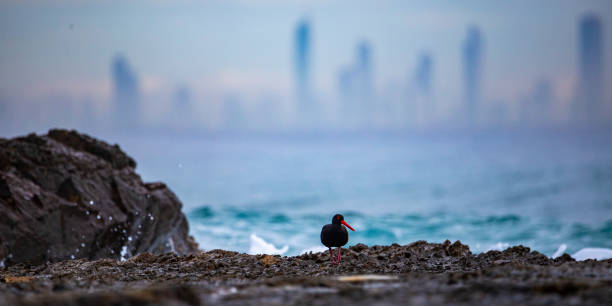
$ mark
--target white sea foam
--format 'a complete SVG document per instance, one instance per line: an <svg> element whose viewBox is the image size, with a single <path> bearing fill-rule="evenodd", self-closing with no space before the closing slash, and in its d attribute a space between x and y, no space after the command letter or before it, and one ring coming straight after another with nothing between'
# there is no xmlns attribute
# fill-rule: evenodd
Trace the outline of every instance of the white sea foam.
<svg viewBox="0 0 612 306"><path fill-rule="evenodd" d="M583 248L577 252L572 255L572 257L578 261L586 260L587 259L591 259L602 260L612 258L612 249L602 248Z"/></svg>
<svg viewBox="0 0 612 306"><path fill-rule="evenodd" d="M120 261L124 261L128 258L129 258L128 250L127 245L124 245L121 250L120 257Z"/></svg>
<svg viewBox="0 0 612 306"><path fill-rule="evenodd" d="M252 233L250 237L250 244L248 254L266 254L277 255L275 254L281 255L287 252L290 246L284 245L281 249L277 249L273 244L267 242L261 238L254 233Z"/></svg>
<svg viewBox="0 0 612 306"><path fill-rule="evenodd" d="M508 243L499 242L491 246L486 250L489 251L494 250L498 251L502 251L506 249L510 246L509 243Z"/></svg>
<svg viewBox="0 0 612 306"><path fill-rule="evenodd" d="M563 254L567 248L567 245L565 244L561 244L557 250L552 256L552 258L556 258L562 255L564 255Z"/></svg>
<svg viewBox="0 0 612 306"><path fill-rule="evenodd" d="M307 248L301 251L299 254L302 254L310 252L316 253L320 252L324 252L328 250L328 248L321 246L312 246L314 247Z"/></svg>
<svg viewBox="0 0 612 306"><path fill-rule="evenodd" d="M401 238L403 234L403 230L399 228L392 228L391 230L395 237L397 239Z"/></svg>
<svg viewBox="0 0 612 306"><path fill-rule="evenodd" d="M168 244L170 248L171 252L172 252L176 253L174 242L172 237L169 237L168 240Z"/></svg>
<svg viewBox="0 0 612 306"><path fill-rule="evenodd" d="M578 261L590 259L602 260L612 258L612 249L602 248L584 248L571 255L571 256ZM560 256L564 253L567 248L567 244L561 244L557 250L553 255L552 258L556 258Z"/></svg>

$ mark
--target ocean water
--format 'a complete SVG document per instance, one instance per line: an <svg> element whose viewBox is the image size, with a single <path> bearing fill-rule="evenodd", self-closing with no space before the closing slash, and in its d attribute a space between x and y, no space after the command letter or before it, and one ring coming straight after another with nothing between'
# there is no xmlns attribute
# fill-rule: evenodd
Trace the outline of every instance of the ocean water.
<svg viewBox="0 0 612 306"><path fill-rule="evenodd" d="M321 227L330 222L334 213L342 213L356 231L350 233L349 245L360 243L369 245L399 243L405 244L418 240L435 242L460 240L469 245L474 253L522 244L551 256L564 244L570 254L585 248L612 248L612 142L606 133L545 133L465 134L382 134L263 136L212 134L196 136L180 136L133 137L115 140L138 161L137 171L148 181L164 181L182 200L192 233L202 249L223 249L254 253L271 252L293 255L312 250L323 250L319 237Z"/></svg>

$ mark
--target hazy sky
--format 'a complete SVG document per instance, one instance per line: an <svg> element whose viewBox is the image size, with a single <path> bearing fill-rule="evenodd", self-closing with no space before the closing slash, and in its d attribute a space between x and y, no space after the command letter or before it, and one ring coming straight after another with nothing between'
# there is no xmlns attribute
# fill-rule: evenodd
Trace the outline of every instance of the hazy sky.
<svg viewBox="0 0 612 306"><path fill-rule="evenodd" d="M461 72L460 49L468 24L480 25L484 38L484 97L488 100L513 100L528 91L538 79L547 78L553 81L557 96L566 97L573 93L577 59L577 21L585 12L596 12L603 19L605 54L610 54L612 38L612 1L576 1L570 0L534 1L353 1L131 1L3 1L0 6L0 96L25 98L61 95L104 101L110 96L110 60L117 52L125 55L141 79L144 90L152 94L170 92L176 85L187 84L200 99L228 93L290 95L293 83L293 32L298 21L305 18L311 21L313 37L313 78L320 95L333 95L339 69L353 60L355 44L364 38L372 44L375 78L378 90L383 90L391 83L403 83L413 73L418 55L425 50L432 54L434 63L433 90L440 103L454 103L461 95ZM605 59L607 81L612 77L612 61L608 55Z"/></svg>

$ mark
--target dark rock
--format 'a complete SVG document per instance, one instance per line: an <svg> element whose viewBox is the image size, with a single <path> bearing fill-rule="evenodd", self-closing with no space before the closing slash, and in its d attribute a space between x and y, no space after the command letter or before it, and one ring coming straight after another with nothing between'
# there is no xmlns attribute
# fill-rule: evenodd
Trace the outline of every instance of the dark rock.
<svg viewBox="0 0 612 306"><path fill-rule="evenodd" d="M456 257L464 257L471 254L469 247L469 246L461 244L461 242L459 241L454 241L456 242L452 244L447 246L446 251L448 255Z"/></svg>
<svg viewBox="0 0 612 306"><path fill-rule="evenodd" d="M5 179L0 178L0 198L9 198L11 195L10 187L9 187Z"/></svg>
<svg viewBox="0 0 612 306"><path fill-rule="evenodd" d="M360 252L368 248L368 246L364 244L360 243L359 243L355 245L350 247L350 250L352 250L356 252Z"/></svg>
<svg viewBox="0 0 612 306"><path fill-rule="evenodd" d="M536 252L523 247L511 248L510 251L487 253L476 255L469 253L462 257L444 255L447 248L460 243L435 243L420 242L404 246L359 247L360 252L344 249L341 265L330 264L328 252L312 253L291 257L243 254L229 251L215 250L188 255L141 253L124 261L102 259L90 261L85 259L73 260L36 266L14 265L0 271L0 305L224 305L371 305L420 304L449 305L610 305L612 288L612 259L601 261L594 260L557 262L557 259L543 258ZM464 263L467 258L474 263L468 268ZM414 259L417 255L423 260L418 262ZM406 258L405 253L416 254Z"/></svg>
<svg viewBox="0 0 612 306"><path fill-rule="evenodd" d="M197 251L197 246L188 233L188 224L181 210L182 205L174 193L162 183L144 183L134 169L136 163L116 145L111 145L75 131L51 130L47 135L39 136L33 134L23 137L1 141L0 152L0 259L4 259L6 265L18 263L40 264L48 261L53 262L74 258L119 258L122 251L128 256L144 252L159 254L174 251L181 255Z"/></svg>
<svg viewBox="0 0 612 306"><path fill-rule="evenodd" d="M49 130L48 137L76 150L77 151L84 151L103 159L109 162L114 168L121 169L128 166L134 168L136 167L136 162L130 157L122 151L118 145L111 146L104 142L95 139L83 134L80 134L75 131L57 130L58 129ZM36 137L35 135L28 137Z"/></svg>
<svg viewBox="0 0 612 306"><path fill-rule="evenodd" d="M558 263L571 262L575 261L575 259L571 257L572 256L566 253L562 253L564 254L554 259L555 262Z"/></svg>

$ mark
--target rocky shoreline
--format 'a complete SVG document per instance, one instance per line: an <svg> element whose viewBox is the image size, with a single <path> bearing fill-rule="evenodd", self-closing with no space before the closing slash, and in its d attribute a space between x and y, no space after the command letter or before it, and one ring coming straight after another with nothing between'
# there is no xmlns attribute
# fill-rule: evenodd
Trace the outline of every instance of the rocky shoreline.
<svg viewBox="0 0 612 306"><path fill-rule="evenodd" d="M144 183L135 170L136 162L118 147L74 131L52 130L46 135L31 135L10 139L0 139L0 305L196 305L217 304L256 305L399 304L570 304L612 305L612 260L578 262L566 254L554 259L522 246L473 255L468 246L458 242L430 243L419 241L406 245L370 246L359 244L343 249L342 264L332 265L327 252L306 254L290 257L245 254L221 250L201 252L189 233L187 220L181 211L182 203L164 183Z"/></svg>
<svg viewBox="0 0 612 306"><path fill-rule="evenodd" d="M608 305L612 302L612 260L597 261L591 260L578 262L566 254L553 260L538 252L522 246L511 247L504 251L492 251L473 255L467 245L447 241L440 244L418 241L408 245L370 246L359 244L343 250L343 262L338 265L329 264L329 253L311 253L290 257L263 255L251 255L221 250L215 250L182 256L171 253L156 255L144 253L122 261L110 259L89 260L81 259L31 266L20 264L0 270L0 304L15 305L117 305L147 305L151 304L194 305L220 304L237 305L320 305L335 303L364 305L381 304L571 304Z"/></svg>

